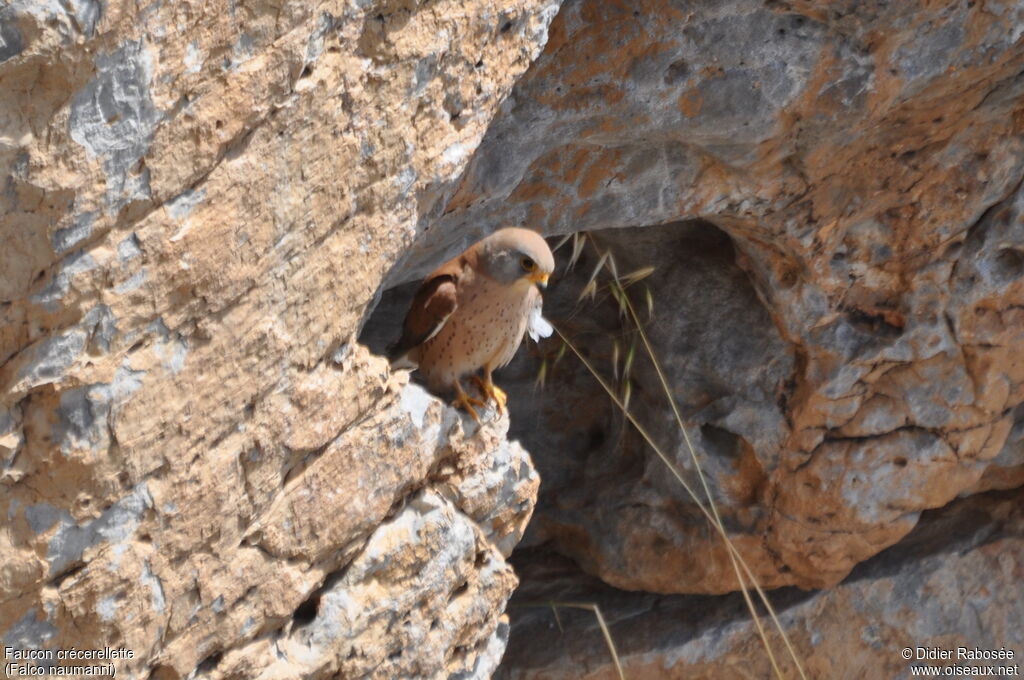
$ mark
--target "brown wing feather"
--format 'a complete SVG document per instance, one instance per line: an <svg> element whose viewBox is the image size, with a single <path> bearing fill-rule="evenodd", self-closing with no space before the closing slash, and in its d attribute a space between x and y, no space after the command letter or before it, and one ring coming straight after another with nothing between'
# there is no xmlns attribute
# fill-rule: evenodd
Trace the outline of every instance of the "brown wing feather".
<svg viewBox="0 0 1024 680"><path fill-rule="evenodd" d="M457 307L457 270L451 266L460 263L452 261L443 266L430 275L422 284L414 297L404 321L402 337L390 349L389 354L391 359L399 358L415 347L427 341L437 333Z"/></svg>

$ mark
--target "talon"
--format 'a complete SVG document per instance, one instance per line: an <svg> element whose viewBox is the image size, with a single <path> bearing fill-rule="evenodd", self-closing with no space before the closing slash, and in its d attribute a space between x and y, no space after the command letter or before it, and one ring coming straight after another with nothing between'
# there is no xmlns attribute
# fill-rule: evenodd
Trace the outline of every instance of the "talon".
<svg viewBox="0 0 1024 680"><path fill-rule="evenodd" d="M493 383L489 369L483 378L474 374L471 379L486 397L495 401L498 413L503 413L507 400L507 394Z"/></svg>
<svg viewBox="0 0 1024 680"><path fill-rule="evenodd" d="M481 423L480 419L474 407L474 406L485 407L487 403L469 396L462 388L458 381L455 382L456 393L456 397L453 402L453 406L466 410L477 424Z"/></svg>
<svg viewBox="0 0 1024 680"><path fill-rule="evenodd" d="M492 384L491 387L491 395L494 399L497 405L497 409L500 414L504 411L507 400L507 394L500 388Z"/></svg>

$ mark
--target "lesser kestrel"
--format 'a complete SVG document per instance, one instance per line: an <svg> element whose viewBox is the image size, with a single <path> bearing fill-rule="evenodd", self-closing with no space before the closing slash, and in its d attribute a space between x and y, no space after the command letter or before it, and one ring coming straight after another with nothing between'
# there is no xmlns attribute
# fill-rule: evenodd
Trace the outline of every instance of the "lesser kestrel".
<svg viewBox="0 0 1024 680"><path fill-rule="evenodd" d="M468 396L459 382L464 377L483 368L483 379L474 376L484 395L495 400L499 411L505 407L506 394L492 382L492 371L510 363L527 329L534 338L550 335L552 328L540 315L541 296L537 286L545 287L554 267L553 255L545 240L535 232L520 228L505 228L480 241L427 276L414 297L404 322L402 337L391 350L392 357L416 365L433 391L455 389L456 403L478 420L474 405L483 406L484 402Z"/></svg>

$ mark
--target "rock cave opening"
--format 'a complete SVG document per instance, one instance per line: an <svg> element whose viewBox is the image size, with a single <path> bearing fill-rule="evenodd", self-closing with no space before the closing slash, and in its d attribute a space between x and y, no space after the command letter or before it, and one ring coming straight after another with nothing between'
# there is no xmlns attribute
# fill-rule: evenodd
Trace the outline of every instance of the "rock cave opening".
<svg viewBox="0 0 1024 680"><path fill-rule="evenodd" d="M624 318L602 274L594 298L580 298L603 252L610 252L620 275L649 268L651 273L626 289L637 308L697 448L703 452L704 470L725 510L723 518L730 532L745 539L757 536L768 519L761 498L787 428L782 408L796 365L793 349L783 340L732 237L707 220L694 219L664 225L589 231L579 259L569 268L571 241L556 252L557 271L545 293L544 312L620 390L629 380L632 408L695 485L696 477L665 396L636 331ZM512 363L497 374L496 381L509 393L510 439L519 440L531 453L542 480L535 515L512 560L530 597L571 576L583 583L596 582L596 576L622 591L638 591L638 599L657 592L725 593L732 589L731 575L701 556L718 548L696 506L637 434L602 388L556 336L535 344L526 339ZM358 339L379 355L395 340L418 280L383 290ZM542 364L546 365L543 387L537 383ZM408 274L400 271L390 275L399 281ZM737 604L728 598L724 612Z"/></svg>
<svg viewBox="0 0 1024 680"><path fill-rule="evenodd" d="M859 596L880 601L879 580L891 577L902 581L931 573L952 554L1003 540L1015 525L994 518L1020 500L1020 490L977 495L913 517L907 537L865 561L834 591L818 591L777 554L768 537L777 517L771 478L792 433L792 409L805 366L800 347L784 340L784 320L773 315L771 285L799 295L799 277L765 254L763 244L749 242L743 229L731 233L706 220L696 219L651 226L588 231L580 259L568 269L571 242L556 253L558 269L545 295L544 312L620 390L630 382L631 407L696 487L696 478L656 374L630 324L605 285L591 298L580 299L603 252L612 252L619 275L651 267L651 273L628 289L678 402L731 537L757 565L758 577L781 616L807 626L812 645L843 623L815 613L816 602L826 599L834 609ZM555 337L536 344L526 341L511 364L497 374L497 383L508 391L511 420L508 436L528 449L541 478L536 508L525 535L510 558L520 582L510 602L510 645L495 677L530 677L608 653L593 613L570 608L557 613L537 603L568 601L599 604L614 630L619 653L641 655L650 652L667 664L680 653L699 668L705 651L732 630L752 634L750 616L725 564L719 541L689 498L586 369ZM385 289L361 330L360 340L378 354L393 340L418 280ZM863 329L852 313L850 327L882 349L899 341L902 335L879 323ZM554 645L537 642L562 628ZM410 278L410 273L395 269L389 279ZM624 356L636 353L626 374ZM902 469L911 464L907 456L898 456Z"/></svg>

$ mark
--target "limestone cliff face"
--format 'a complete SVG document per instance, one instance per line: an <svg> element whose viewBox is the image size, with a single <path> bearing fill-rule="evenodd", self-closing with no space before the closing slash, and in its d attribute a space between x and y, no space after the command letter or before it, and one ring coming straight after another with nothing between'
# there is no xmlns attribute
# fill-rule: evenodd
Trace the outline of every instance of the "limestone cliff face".
<svg viewBox="0 0 1024 680"><path fill-rule="evenodd" d="M311 677L487 676L500 657L507 629L501 615L516 580L505 560L531 512L538 482L525 451L504 441L507 419L468 434L457 417L354 344L354 333L382 278L460 174L503 97L542 47L558 4L548 0L470 1L93 2L14 1L0 9L0 161L4 169L0 221L0 633L6 646L130 649L135 658L118 665L119 677Z"/></svg>
<svg viewBox="0 0 1024 680"><path fill-rule="evenodd" d="M8 647L123 647L135 653L118 675L145 678L489 677L513 637L503 677L612 677L591 619L567 617L557 645L550 613L526 608L510 623L503 612L517 581L508 560L541 496L517 563L524 604L552 598L600 601L633 677L720 677L765 671L725 553L694 507L579 365L565 357L536 391L537 354L555 356L554 340L523 354L499 378L510 394L511 418L488 418L480 429L419 389L372 352L392 337L410 292L402 286L491 229L517 223L554 235L584 230L626 270L653 265L650 333L702 456L729 531L765 586L833 587L815 594L777 592L784 623L815 677L837 677L834 659L854 656L881 678L903 670L890 662L904 644L1019 645L1024 601L1007 595L1022 579L1020 492L1024 470L1024 9L1002 2L567 0L198 0L171 2L13 0L0 11L0 408L0 636ZM545 311L603 367L631 340L617 309L604 300L580 309L576 298L599 257L588 249L574 272L559 268ZM650 365L636 360L632 406L689 475L693 473ZM987 614L962 627L964 601Z"/></svg>

